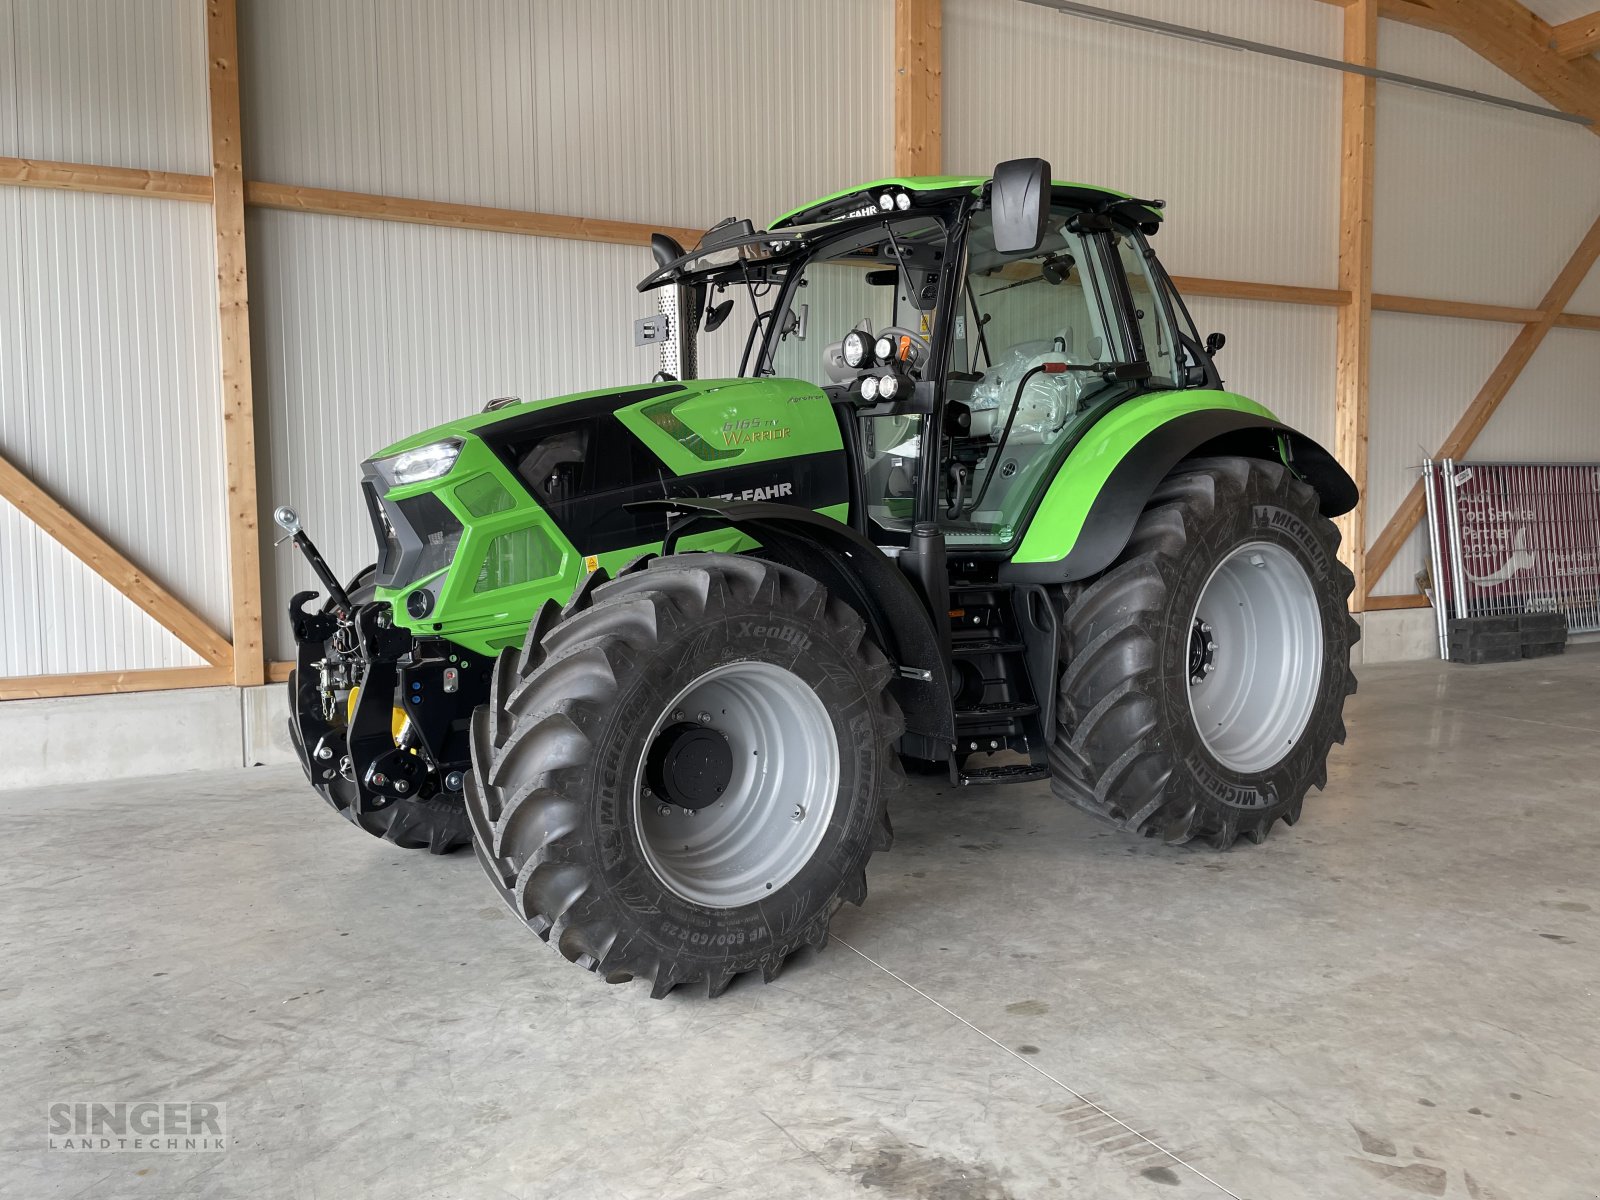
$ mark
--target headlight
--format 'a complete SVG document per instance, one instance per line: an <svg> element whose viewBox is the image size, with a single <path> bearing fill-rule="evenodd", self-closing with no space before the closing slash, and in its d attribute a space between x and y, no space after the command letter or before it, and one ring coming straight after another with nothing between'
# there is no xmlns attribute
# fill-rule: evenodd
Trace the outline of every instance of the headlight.
<svg viewBox="0 0 1600 1200"><path fill-rule="evenodd" d="M387 477L390 486L401 486L442 477L452 469L460 453L463 443L460 438L449 438L398 454L377 464Z"/></svg>
<svg viewBox="0 0 1600 1200"><path fill-rule="evenodd" d="M889 374L880 379L877 390L878 397L885 401L892 401L898 394L901 389L901 381L897 375Z"/></svg>
<svg viewBox="0 0 1600 1200"><path fill-rule="evenodd" d="M900 211L908 211L911 205L911 199L909 193L901 192L896 197L896 204Z"/></svg>
<svg viewBox="0 0 1600 1200"><path fill-rule="evenodd" d="M886 192L878 196L878 204L880 209L885 212L892 211L895 205L895 200L893 194Z"/></svg>
<svg viewBox="0 0 1600 1200"><path fill-rule="evenodd" d="M868 355L868 344L866 335L859 331L852 331L845 336L842 345L842 356L846 365L852 369L859 369L866 363Z"/></svg>
<svg viewBox="0 0 1600 1200"><path fill-rule="evenodd" d="M888 363L894 355L894 340L886 335L877 339L874 348L874 352L878 361Z"/></svg>
<svg viewBox="0 0 1600 1200"><path fill-rule="evenodd" d="M863 399L870 402L875 400L878 396L880 382L878 377L869 375L861 379L861 395Z"/></svg>

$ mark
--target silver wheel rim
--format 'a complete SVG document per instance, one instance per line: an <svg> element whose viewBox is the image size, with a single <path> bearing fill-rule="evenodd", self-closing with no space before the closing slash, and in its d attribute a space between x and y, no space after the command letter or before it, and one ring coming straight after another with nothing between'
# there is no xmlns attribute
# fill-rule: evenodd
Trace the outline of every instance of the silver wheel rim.
<svg viewBox="0 0 1600 1200"><path fill-rule="evenodd" d="M733 908L760 900L785 885L813 858L833 817L840 777L838 741L827 708L806 682L792 672L771 663L747 660L725 664L697 677L664 709L644 743L647 750L671 722L698 722L727 738L733 767L724 791L714 803L692 812L648 793L643 756L636 773L635 806L644 857L659 880L683 899L712 908Z"/></svg>
<svg viewBox="0 0 1600 1200"><path fill-rule="evenodd" d="M1241 773L1257 773L1279 764L1301 739L1314 709L1323 667L1323 633L1316 587L1302 564L1288 550L1271 542L1252 542L1237 547L1218 564L1202 589L1190 624L1188 674L1190 708L1197 729L1210 754L1226 767Z"/></svg>

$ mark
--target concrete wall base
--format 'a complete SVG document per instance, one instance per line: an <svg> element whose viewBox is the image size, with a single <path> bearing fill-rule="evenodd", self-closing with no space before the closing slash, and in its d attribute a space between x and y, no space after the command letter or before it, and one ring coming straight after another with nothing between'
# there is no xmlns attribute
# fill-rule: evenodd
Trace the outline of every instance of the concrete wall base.
<svg viewBox="0 0 1600 1200"><path fill-rule="evenodd" d="M9 764L0 791L50 785L295 762L287 731L287 697L282 683L256 688L213 688L7 701L0 708L0 734Z"/></svg>
<svg viewBox="0 0 1600 1200"><path fill-rule="evenodd" d="M1357 615L1364 633L1356 648L1356 665L1419 660L1436 660L1440 657L1434 611L1430 608L1375 611Z"/></svg>

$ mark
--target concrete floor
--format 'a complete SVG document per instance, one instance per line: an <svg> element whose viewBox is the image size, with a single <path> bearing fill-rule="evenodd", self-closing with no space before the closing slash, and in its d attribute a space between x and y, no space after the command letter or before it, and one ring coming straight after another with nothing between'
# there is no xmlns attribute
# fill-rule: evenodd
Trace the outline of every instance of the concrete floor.
<svg viewBox="0 0 1600 1200"><path fill-rule="evenodd" d="M1418 664L1366 669L1328 785L1299 826L1225 854L1132 842L1053 802L1042 785L956 792L922 783L896 815L898 846L874 862L868 907L841 914L829 950L803 957L772 987L744 979L717 1003L683 994L652 1003L642 987L609 988L565 963L508 917L467 854L444 860L387 848L334 818L289 769L269 769L4 794L11 855L0 894L0 1195L24 1197L871 1197L964 1200L1037 1197L1464 1198L1468 1200L1574 1200L1600 1191L1600 646L1553 659L1480 669ZM214 1100L226 1103L228 1149L212 1154L81 1153L44 1150L50 1100Z"/></svg>

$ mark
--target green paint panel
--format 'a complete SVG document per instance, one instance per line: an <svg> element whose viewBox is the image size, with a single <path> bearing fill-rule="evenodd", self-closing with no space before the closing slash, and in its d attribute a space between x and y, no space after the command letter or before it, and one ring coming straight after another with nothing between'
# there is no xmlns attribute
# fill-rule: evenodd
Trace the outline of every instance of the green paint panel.
<svg viewBox="0 0 1600 1200"><path fill-rule="evenodd" d="M1125 402L1101 417L1070 453L1046 491L1012 561L1020 563L1058 562L1072 550L1095 501L1099 498L1113 469L1139 441L1168 421L1187 414L1209 410L1243 412L1273 423L1277 419L1267 408L1238 394L1206 390L1153 392Z"/></svg>
<svg viewBox="0 0 1600 1200"><path fill-rule="evenodd" d="M512 416L594 397L620 396L617 418L661 459L665 471L675 476L842 449L841 435L826 394L810 383L787 379L691 381L666 396L657 395L660 385L613 389L517 405L447 423L388 447L374 457L383 458L447 437L462 438L461 451L452 470L443 477L391 489L384 497L389 502L432 493L462 525L463 531L450 566L399 588L377 588L376 598L391 604L395 624L420 637L439 637L484 655L521 640L532 617L548 598L564 604L587 571L584 556L475 432ZM714 529L682 538L682 549L733 552L754 548L755 541L731 529ZM613 574L642 554L660 552L660 542L599 554L596 565ZM436 595L427 617L419 621L407 612L407 597L424 586ZM818 510L843 523L847 518L847 505ZM635 404L625 403L630 392L650 393Z"/></svg>
<svg viewBox="0 0 1600 1200"><path fill-rule="evenodd" d="M676 475L688 475L740 465L777 461L799 455L841 450L843 441L828 397L814 384L792 379L696 380L684 390L618 409L615 415Z"/></svg>

